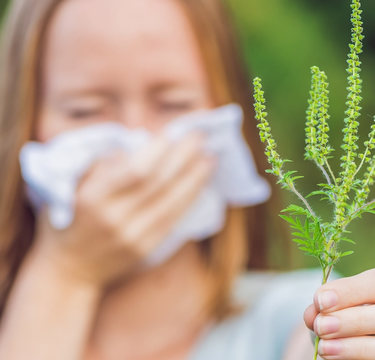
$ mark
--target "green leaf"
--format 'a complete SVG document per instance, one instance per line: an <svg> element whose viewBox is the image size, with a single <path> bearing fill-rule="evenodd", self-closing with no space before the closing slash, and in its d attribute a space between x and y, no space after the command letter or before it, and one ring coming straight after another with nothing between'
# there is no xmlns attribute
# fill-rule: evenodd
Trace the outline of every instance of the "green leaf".
<svg viewBox="0 0 375 360"><path fill-rule="evenodd" d="M325 189L329 190L333 190L332 189L333 186L328 184L323 183L319 183L318 186Z"/></svg>
<svg viewBox="0 0 375 360"><path fill-rule="evenodd" d="M283 175L285 176L283 177L289 177L294 174L298 172L296 171L289 171Z"/></svg>
<svg viewBox="0 0 375 360"><path fill-rule="evenodd" d="M282 212L288 212L292 214L293 215L304 215L311 216L308 210L300 206L295 205L291 204L293 205L290 205L286 208L281 211Z"/></svg>
<svg viewBox="0 0 375 360"><path fill-rule="evenodd" d="M328 163L333 150L329 144L329 84L326 74L317 67L311 67L312 79L305 131L306 136L305 159L313 160L324 173L325 177L329 176L334 184L318 184L318 190L310 192L305 198L316 196L321 200L327 200L334 209L331 222L325 222L311 211L305 199L294 187L294 183L303 177L295 171L284 171L283 165L291 160L283 160L276 150L277 144L271 133L271 129L267 116L264 93L260 78L254 79L255 118L259 121L260 139L265 145L265 153L271 168L267 172L273 174L282 188L292 192L303 202L304 206L291 205L281 211L280 217L290 225L293 240L299 249L306 254L317 258L323 268L335 265L340 258L351 255L353 251L340 252L336 246L342 241L352 244L356 243L348 237L346 228L353 219L358 218L365 213L375 214L375 200L365 205L375 179L375 118L368 139L364 144L366 148L364 152L360 153L358 144L359 136L358 131L362 97L361 62L359 55L362 51L363 29L360 0L351 0L352 14L352 40L349 46L350 51L347 60L347 87L348 93L346 101L347 108L345 113L342 148L345 152L339 157L340 163L340 170L334 175ZM359 173L357 159L362 159L363 171Z"/></svg>
<svg viewBox="0 0 375 360"><path fill-rule="evenodd" d="M288 222L289 224L294 225L296 224L295 220L292 217L284 215L279 215L282 219Z"/></svg>
<svg viewBox="0 0 375 360"><path fill-rule="evenodd" d="M294 177L293 177L290 179L294 182L296 180L304 178L304 176L296 176Z"/></svg>
<svg viewBox="0 0 375 360"><path fill-rule="evenodd" d="M305 238L305 234L300 232L293 232L292 235L295 236L302 238Z"/></svg>
<svg viewBox="0 0 375 360"><path fill-rule="evenodd" d="M343 253L339 253L341 254L338 256L343 257L348 256L353 254L355 252L353 251L347 251Z"/></svg>
<svg viewBox="0 0 375 360"><path fill-rule="evenodd" d="M320 195L329 196L326 194L328 193L322 190L316 190L318 191L314 191L307 195L306 198L309 198L313 196Z"/></svg>
<svg viewBox="0 0 375 360"><path fill-rule="evenodd" d="M352 244L356 244L356 242L348 238L342 237L344 238L340 238L340 241L347 242Z"/></svg>
<svg viewBox="0 0 375 360"><path fill-rule="evenodd" d="M311 249L303 246L300 246L299 249L306 252L310 254L312 254L312 253Z"/></svg>
<svg viewBox="0 0 375 360"><path fill-rule="evenodd" d="M300 239L292 239L292 241L298 244L300 244L306 246L309 244L308 241L307 241Z"/></svg>

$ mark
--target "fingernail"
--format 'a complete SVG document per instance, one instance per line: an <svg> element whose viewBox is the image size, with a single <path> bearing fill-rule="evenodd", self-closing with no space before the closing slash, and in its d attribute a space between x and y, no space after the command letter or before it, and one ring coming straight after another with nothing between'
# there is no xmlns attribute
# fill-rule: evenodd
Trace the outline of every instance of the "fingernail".
<svg viewBox="0 0 375 360"><path fill-rule="evenodd" d="M322 340L322 338L319 342L318 351L319 355L322 356L327 356L338 355L342 352L343 348L341 341L337 340Z"/></svg>
<svg viewBox="0 0 375 360"><path fill-rule="evenodd" d="M330 291L324 291L318 294L318 302L320 311L326 310L338 304L338 297L336 293L334 291L328 290Z"/></svg>
<svg viewBox="0 0 375 360"><path fill-rule="evenodd" d="M330 316L320 316L320 315L316 317L315 324L315 331L316 331L318 335L324 335L334 333L338 331L340 327L340 321L336 317Z"/></svg>

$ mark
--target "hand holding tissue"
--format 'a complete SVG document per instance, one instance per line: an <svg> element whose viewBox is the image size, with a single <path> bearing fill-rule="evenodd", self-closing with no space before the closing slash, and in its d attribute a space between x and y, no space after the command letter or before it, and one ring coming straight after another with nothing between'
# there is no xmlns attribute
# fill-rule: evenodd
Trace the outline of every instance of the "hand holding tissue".
<svg viewBox="0 0 375 360"><path fill-rule="evenodd" d="M149 257L145 262L150 266L162 263L176 252L189 240L199 241L213 235L221 230L225 222L226 207L230 206L237 207L251 206L266 201L270 194L270 188L267 182L257 173L251 153L241 133L242 119L242 109L234 103L212 110L203 110L180 117L167 124L164 129L165 136L172 141L177 141L189 133L199 131L205 134L206 140L204 150L216 155L218 161L216 170L211 181L204 188L191 207L175 226L169 235ZM153 134L142 128L131 130L117 123L108 122L84 127L77 130L64 132L44 144L32 141L25 143L20 152L20 162L22 175L25 181L27 196L37 213L43 204L47 204L50 224L57 229L68 228L74 217L74 198L78 181L98 158L119 149L131 154L138 151L152 139Z"/></svg>

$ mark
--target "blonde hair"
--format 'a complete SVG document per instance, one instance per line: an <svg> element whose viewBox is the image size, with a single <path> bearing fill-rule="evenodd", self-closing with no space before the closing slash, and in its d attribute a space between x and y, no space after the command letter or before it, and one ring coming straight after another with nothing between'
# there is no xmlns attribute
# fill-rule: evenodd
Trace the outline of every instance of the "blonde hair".
<svg viewBox="0 0 375 360"><path fill-rule="evenodd" d="M34 137L34 124L38 115L40 72L44 39L50 19L58 6L64 0L13 0L6 23L1 53L0 74L0 168L2 172L0 179L0 317L19 268L27 252L32 246L35 228L35 217L25 195L24 186L19 167L18 153L24 143ZM244 134L253 151L256 161L261 158L253 117L249 109L247 78L239 58L223 4L218 0L174 0L180 3L190 20L200 45L212 88L212 92L217 105L233 102L241 104L245 111ZM246 263L249 243L262 245L257 250L264 249L265 239L262 224L262 213L252 209L229 209L226 225L222 232L202 245L206 248L207 260L212 280L210 303L211 310L219 319L230 312L231 305L230 296L233 280ZM253 253L260 263L264 263L264 250ZM263 168L264 164L258 164L258 168Z"/></svg>

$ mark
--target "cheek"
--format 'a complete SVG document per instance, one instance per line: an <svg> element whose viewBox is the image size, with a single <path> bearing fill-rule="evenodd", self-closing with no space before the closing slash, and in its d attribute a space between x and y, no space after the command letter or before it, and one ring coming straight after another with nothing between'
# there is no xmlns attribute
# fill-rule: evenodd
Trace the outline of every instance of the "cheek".
<svg viewBox="0 0 375 360"><path fill-rule="evenodd" d="M54 136L53 134L55 133L53 123L52 121L47 121L47 117L41 114L40 114L37 120L36 119L35 132L35 137L34 141L42 142L43 143L49 140Z"/></svg>
<svg viewBox="0 0 375 360"><path fill-rule="evenodd" d="M35 139L32 140L44 143L50 140L54 137L66 131L75 129L80 127L75 124L66 122L63 118L52 111L47 111L49 110L43 108L36 122L35 129Z"/></svg>
<svg viewBox="0 0 375 360"><path fill-rule="evenodd" d="M193 103L185 108L173 107L154 106L150 106L150 109L148 113L147 119L145 123L147 128L153 130L158 130L162 128L177 118L181 117L193 112L201 110L209 109L214 107L211 101L205 99L201 99L193 102Z"/></svg>

